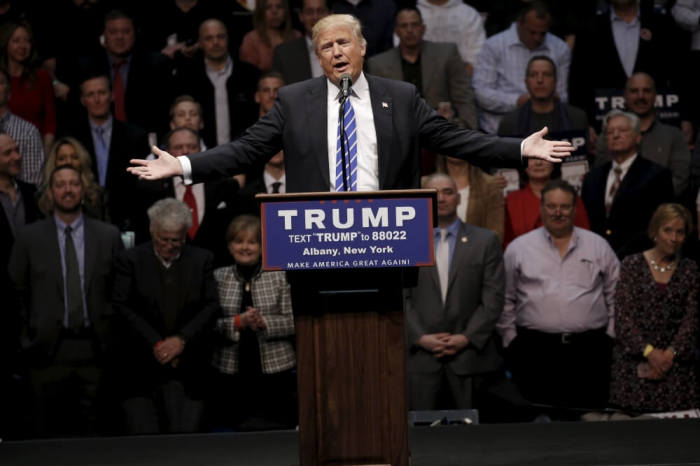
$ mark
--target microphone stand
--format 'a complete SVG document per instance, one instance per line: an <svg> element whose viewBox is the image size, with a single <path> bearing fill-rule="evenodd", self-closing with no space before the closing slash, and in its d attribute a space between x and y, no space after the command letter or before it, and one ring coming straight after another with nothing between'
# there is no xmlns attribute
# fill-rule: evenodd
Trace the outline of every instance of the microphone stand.
<svg viewBox="0 0 700 466"><path fill-rule="evenodd" d="M344 111L345 103L349 95L343 95L340 99L339 115L340 129L340 138L341 160L342 165L343 187L345 192L349 191L348 190L348 175L346 167L346 143L347 137L345 125Z"/></svg>

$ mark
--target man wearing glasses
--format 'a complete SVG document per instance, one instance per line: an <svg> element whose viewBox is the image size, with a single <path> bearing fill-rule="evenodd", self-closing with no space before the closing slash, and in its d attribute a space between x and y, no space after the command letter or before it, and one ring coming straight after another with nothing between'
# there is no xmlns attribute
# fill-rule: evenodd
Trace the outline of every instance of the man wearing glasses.
<svg viewBox="0 0 700 466"><path fill-rule="evenodd" d="M613 297L619 271L619 261L608 243L599 235L574 226L577 193L574 188L564 180L552 180L543 188L541 202L542 227L516 238L507 248L504 256L506 275L505 306L497 327L506 349L506 359L516 384L528 401L560 408L600 408L606 405L608 391L614 315Z"/></svg>

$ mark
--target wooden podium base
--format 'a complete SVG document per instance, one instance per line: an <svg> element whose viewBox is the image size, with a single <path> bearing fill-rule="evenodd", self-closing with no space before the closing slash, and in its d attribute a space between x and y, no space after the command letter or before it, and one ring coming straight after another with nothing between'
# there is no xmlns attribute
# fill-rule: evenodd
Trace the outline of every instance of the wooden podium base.
<svg viewBox="0 0 700 466"><path fill-rule="evenodd" d="M408 448L407 395L403 314L402 279L399 271L371 270L290 273L297 339L298 379L301 466L381 465L408 466Z"/></svg>

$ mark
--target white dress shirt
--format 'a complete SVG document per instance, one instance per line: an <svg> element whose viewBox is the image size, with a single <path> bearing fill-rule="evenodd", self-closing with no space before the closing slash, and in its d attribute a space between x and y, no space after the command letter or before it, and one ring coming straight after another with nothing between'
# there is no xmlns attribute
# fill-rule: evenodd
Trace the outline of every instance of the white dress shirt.
<svg viewBox="0 0 700 466"><path fill-rule="evenodd" d="M615 161L612 162L612 166L608 174L606 185L605 197L605 201L606 205L612 205L612 203L614 196L610 196L610 189L614 182L616 176L613 170L617 167L620 167L622 171L620 177L621 175L621 181L623 180L630 167L636 158L638 154L635 154L626 160L621 164L619 164Z"/></svg>
<svg viewBox="0 0 700 466"><path fill-rule="evenodd" d="M212 84L215 90L215 114L217 141L219 145L229 142L231 137L230 132L230 119L228 95L226 83L233 72L233 63L229 55L224 70L218 71L213 69L205 62L206 73Z"/></svg>
<svg viewBox="0 0 700 466"><path fill-rule="evenodd" d="M278 193L283 194L281 193L286 193L286 175L282 175L282 177L278 179L275 178L266 171L263 171L263 179L267 193L273 193L273 184L277 182L281 183L279 187Z"/></svg>
<svg viewBox="0 0 700 466"><path fill-rule="evenodd" d="M191 184L192 192L196 202L198 217L198 222L201 226L205 211L205 194L204 183ZM177 200L184 202L184 197L186 189L185 183L181 177L173 177L173 183L175 192L175 196Z"/></svg>
<svg viewBox="0 0 700 466"><path fill-rule="evenodd" d="M312 40L306 34L305 40L307 47L311 68L311 76L314 78L319 77L323 75L323 70L317 57L315 49Z"/></svg>

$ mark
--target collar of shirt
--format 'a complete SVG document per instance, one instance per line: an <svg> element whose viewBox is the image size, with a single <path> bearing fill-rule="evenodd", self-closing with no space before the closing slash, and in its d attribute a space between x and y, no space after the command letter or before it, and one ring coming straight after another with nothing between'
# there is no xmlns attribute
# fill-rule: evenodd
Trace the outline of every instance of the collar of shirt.
<svg viewBox="0 0 700 466"><path fill-rule="evenodd" d="M449 235L456 238L457 234L458 234L459 228L461 222L459 218L457 217L451 224L446 227L447 231L448 231ZM440 233L441 227L435 227L434 230L435 235L439 237Z"/></svg>
<svg viewBox="0 0 700 466"><path fill-rule="evenodd" d="M570 240L568 246L566 254L563 256L565 257L574 249L578 243L579 239L579 234L576 227L574 225L572 232ZM539 227L542 231L545 238L548 244L556 251L557 255L560 255L558 247L554 244L554 240L550 232L543 226Z"/></svg>
<svg viewBox="0 0 700 466"><path fill-rule="evenodd" d="M610 10L610 18L612 23L618 22L623 23L629 27L636 26L639 21L639 17L640 13L639 8L638 8L636 17L632 22L628 23L622 18L616 14L615 10L611 5Z"/></svg>
<svg viewBox="0 0 700 466"><path fill-rule="evenodd" d="M181 256L181 252L170 261L167 261L160 256L154 246L154 254L158 261L167 269L169 269Z"/></svg>
<svg viewBox="0 0 700 466"><path fill-rule="evenodd" d="M84 221L82 213L70 224L72 231L76 232L83 227ZM65 233L65 228L70 225L63 222L55 213L54 215L54 219L58 229L61 233Z"/></svg>
<svg viewBox="0 0 700 466"><path fill-rule="evenodd" d="M263 171L263 179L267 192L270 193L272 192L272 184L276 182L281 182L280 188L280 192L282 193L286 192L285 185L286 187L286 174L283 174L281 178L277 179L270 175L267 171Z"/></svg>
<svg viewBox="0 0 700 466"><path fill-rule="evenodd" d="M619 167L622 171L621 175L621 179L624 179L625 176L635 159L637 158L638 154L636 153L620 164L613 160L612 164L612 168L614 171L614 168Z"/></svg>
<svg viewBox="0 0 700 466"><path fill-rule="evenodd" d="M527 49L527 48L521 41L518 35L517 28L517 21L512 23L510 27L506 32L506 45L509 47L517 46L522 48ZM550 33L546 33L542 44L535 49L529 52L550 51L549 42Z"/></svg>
<svg viewBox="0 0 700 466"><path fill-rule="evenodd" d="M105 135L106 135L111 132L113 123L113 119L111 115L110 114L104 124L100 125L97 124L90 120L89 121L90 126L94 134L96 132L98 128L102 128ZM107 141L109 141L108 137L107 139L106 137Z"/></svg>
<svg viewBox="0 0 700 466"><path fill-rule="evenodd" d="M133 54L129 54L126 58L122 59L121 63L120 72L125 83L128 75L128 71L132 60ZM113 79L114 64L118 61L108 53L107 55L110 68L110 75Z"/></svg>
<svg viewBox="0 0 700 466"><path fill-rule="evenodd" d="M224 67L221 71L216 70L209 66L205 58L205 67L207 75L211 78L215 78L219 77L224 76L228 77L232 72L233 62L229 54L227 57L226 63Z"/></svg>
<svg viewBox="0 0 700 466"><path fill-rule="evenodd" d="M363 72L352 86L352 91L349 98L354 111L358 136L357 141L357 191L363 191L379 190L378 163L378 153L377 138L371 101L369 85ZM329 179L334 181L335 175L337 146L339 99L341 90L327 79L327 130L329 173ZM330 191L335 191L334 183L330 182Z"/></svg>

